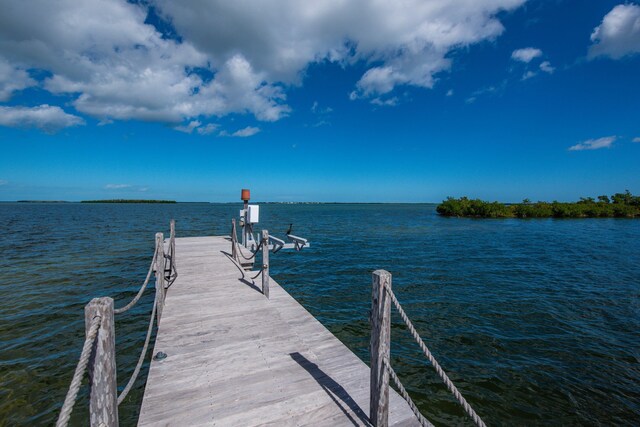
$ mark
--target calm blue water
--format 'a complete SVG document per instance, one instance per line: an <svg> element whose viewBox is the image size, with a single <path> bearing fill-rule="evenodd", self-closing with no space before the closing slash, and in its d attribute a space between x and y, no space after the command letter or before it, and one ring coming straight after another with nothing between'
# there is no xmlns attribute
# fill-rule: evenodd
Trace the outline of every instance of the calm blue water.
<svg viewBox="0 0 640 427"><path fill-rule="evenodd" d="M368 360L370 285L372 271L380 267L392 272L394 290L428 345L465 396L489 425L638 425L640 421L640 221L612 219L553 220L485 220L438 218L433 205L297 205L265 204L261 206L261 227L280 237L293 222L294 234L310 238L314 246L299 253L282 251L272 257L271 273L286 289L363 360ZM168 233L169 219L176 218L178 236L229 234L231 216L236 215L241 205L195 204L155 205L31 204L0 203L0 302L0 425L52 424L56 419L79 355L84 335L83 306L94 296L113 296L120 307L134 295L145 276L152 255L156 230ZM392 325L392 364L425 415L437 424L462 424L467 422L396 316ZM142 344L153 297L151 291L134 310L117 318L118 379L122 386L130 375ZM144 385L144 378L120 407L121 425L135 425ZM78 425L86 425L86 390L82 390L72 420Z"/></svg>

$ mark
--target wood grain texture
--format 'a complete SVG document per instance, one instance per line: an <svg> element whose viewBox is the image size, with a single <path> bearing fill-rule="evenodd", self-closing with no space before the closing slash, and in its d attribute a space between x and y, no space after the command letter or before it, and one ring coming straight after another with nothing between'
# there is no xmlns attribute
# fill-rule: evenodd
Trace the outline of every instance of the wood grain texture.
<svg viewBox="0 0 640 427"><path fill-rule="evenodd" d="M157 250L155 262L155 269L156 281L155 285L156 291L156 298L157 308L156 312L157 320L157 324L159 325L162 317L165 295L164 276L165 272L164 243L163 233L156 233L156 250Z"/></svg>
<svg viewBox="0 0 640 427"><path fill-rule="evenodd" d="M118 427L117 387L115 345L114 302L112 298L104 297L102 298L94 298L85 308L85 324L87 332L93 319L96 315L101 317L100 325L88 364L90 399L90 426L95 427L101 426Z"/></svg>
<svg viewBox="0 0 640 427"><path fill-rule="evenodd" d="M264 296L269 299L269 263L269 251L270 251L268 243L269 241L269 235L267 230L262 230L262 240L263 246L262 250L263 262L262 287L262 291Z"/></svg>
<svg viewBox="0 0 640 427"><path fill-rule="evenodd" d="M166 352L167 358L151 362L138 426L192 425L225 426L300 426L306 425L335 426L369 425L369 368L287 293L272 277L269 282L270 299L264 298L260 285L248 279L255 274L245 272L232 263L228 237L190 237L176 239L176 256L180 266L180 275L167 292L162 320L158 332L153 353ZM389 396L389 425L415 426L419 424L402 398L391 389Z"/></svg>
<svg viewBox="0 0 640 427"><path fill-rule="evenodd" d="M370 418L375 427L387 427L389 422L389 374L384 365L384 360L389 361L390 353L390 299L384 287L391 289L392 280L391 274L384 270L375 270L372 275L371 337L370 346L370 370Z"/></svg>
<svg viewBox="0 0 640 427"><path fill-rule="evenodd" d="M233 219L232 219L231 240L231 252L233 259L238 260L237 247L237 239L236 222L235 218Z"/></svg>
<svg viewBox="0 0 640 427"><path fill-rule="evenodd" d="M178 269L175 261L175 226L176 222L175 219L170 219L170 237L168 250L169 262L169 270L171 281L174 272Z"/></svg>

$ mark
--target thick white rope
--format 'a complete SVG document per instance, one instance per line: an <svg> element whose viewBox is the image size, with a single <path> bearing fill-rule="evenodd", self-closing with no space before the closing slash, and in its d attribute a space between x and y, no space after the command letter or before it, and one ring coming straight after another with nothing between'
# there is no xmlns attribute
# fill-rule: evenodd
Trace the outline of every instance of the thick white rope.
<svg viewBox="0 0 640 427"><path fill-rule="evenodd" d="M383 360L384 367L387 369L391 378L395 384L398 388L401 395L408 404L410 408L420 423L424 427L434 427L420 412L415 404L408 394L406 390L395 372L392 368L387 360Z"/></svg>
<svg viewBox="0 0 640 427"><path fill-rule="evenodd" d="M130 379L125 387L121 393L118 397L117 403L119 406L126 397L136 380L141 368L145 358L152 333L158 301L157 296L154 301L149 324L145 341L144 345L139 358L138 362Z"/></svg>
<svg viewBox="0 0 640 427"><path fill-rule="evenodd" d="M440 379L444 382L448 389L453 395L469 416L478 427L486 427L486 425L479 416L464 398L450 379L427 347L402 308L395 295L392 290L385 286L385 289L393 302L409 331L423 352L435 369Z"/></svg>
<svg viewBox="0 0 640 427"><path fill-rule="evenodd" d="M69 421L81 384L91 353L92 348L101 322L101 316L97 316L92 319L83 347L83 348L64 402L60 412L59 417L56 423L56 427L66 427Z"/></svg>
<svg viewBox="0 0 640 427"><path fill-rule="evenodd" d="M154 264L158 253L157 248L155 249L154 255L149 268L148 273L144 282L137 294L133 299L133 300L123 307L114 309L114 314L119 314L127 311L131 308L136 304L143 294L149 282L154 268Z"/></svg>

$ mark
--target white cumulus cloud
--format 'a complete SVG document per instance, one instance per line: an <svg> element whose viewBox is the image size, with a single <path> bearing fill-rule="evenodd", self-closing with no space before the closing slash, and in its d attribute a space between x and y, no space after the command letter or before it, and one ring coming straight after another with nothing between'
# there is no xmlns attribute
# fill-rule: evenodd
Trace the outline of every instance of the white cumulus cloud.
<svg viewBox="0 0 640 427"><path fill-rule="evenodd" d="M22 107L0 106L0 125L9 127L38 128L49 133L53 133L67 127L82 125L85 123L82 118L65 112L60 107L45 104L35 107Z"/></svg>
<svg viewBox="0 0 640 427"><path fill-rule="evenodd" d="M511 58L517 61L528 63L534 59L538 57L542 56L542 52L539 48L528 47L527 48L517 49L512 52Z"/></svg>
<svg viewBox="0 0 640 427"><path fill-rule="evenodd" d="M635 4L621 4L616 6L608 13L604 17L601 24L594 29L590 37L593 43L589 50L589 57L592 58L599 56L608 56L614 59L618 59L622 57L640 52L640 6Z"/></svg>
<svg viewBox="0 0 640 427"><path fill-rule="evenodd" d="M218 129L219 125L211 123L204 125L198 120L190 121L187 125L182 125L174 127L175 130L186 133L191 134L195 131L201 135L209 135L213 133Z"/></svg>
<svg viewBox="0 0 640 427"><path fill-rule="evenodd" d="M640 137L636 137L632 139L632 142L640 143Z"/></svg>
<svg viewBox="0 0 640 427"><path fill-rule="evenodd" d="M543 61L539 66L540 70L547 73L551 74L555 71L555 67L551 66L550 62L548 61Z"/></svg>
<svg viewBox="0 0 640 427"><path fill-rule="evenodd" d="M219 126L217 124L209 123L209 124L197 128L197 132L201 135L209 135L213 133L217 130Z"/></svg>
<svg viewBox="0 0 640 427"><path fill-rule="evenodd" d="M596 139L590 139L575 145L571 146L568 150L572 151L593 150L605 148L610 148L617 138L616 136L609 136Z"/></svg>
<svg viewBox="0 0 640 427"><path fill-rule="evenodd" d="M14 92L36 85L38 83L30 77L26 71L16 66L11 64L0 56L0 102L5 102L9 100Z"/></svg>
<svg viewBox="0 0 640 427"><path fill-rule="evenodd" d="M229 133L223 130L220 134L221 136L242 137L249 137L254 135L260 132L260 129L256 127L248 126L248 127L238 130L232 133Z"/></svg>
<svg viewBox="0 0 640 427"><path fill-rule="evenodd" d="M435 83L435 75L450 68L452 64L448 54L453 50L499 36L505 30L497 17L499 13L519 7L526 0L408 0L400 2L374 2L366 0L318 0L311 2L292 0L265 0L257 3L248 1L198 0L182 2L151 0L137 4L123 0L35 0L31 1L5 0L0 17L0 100L7 100L13 92L38 84L51 93L69 95L76 110L105 122L134 119L171 123L176 126L213 116L220 117L232 113L251 114L261 121L276 121L288 115L291 110L286 101L286 92L290 86L302 84L307 67L314 62L333 61L348 66L357 62L370 65L354 87L353 98L375 99L403 85L431 88ZM178 37L167 37L146 21L150 6L176 29ZM47 71L44 81L35 82L25 70L34 68ZM212 127L198 126L190 131L214 132Z"/></svg>
<svg viewBox="0 0 640 427"><path fill-rule="evenodd" d="M290 0L266 0L257 4L245 1L195 0L185 4L166 0L155 0L159 9L175 26L178 32L211 58L213 63L224 63L239 52L259 72L264 73L265 81L298 84L308 64L321 60L339 61L346 64L359 60L378 63L367 71L356 87L361 95L372 97L389 91L398 84L405 84L423 87L432 87L434 73L448 69L450 61L444 57L452 49L496 37L504 30L495 16L499 12L520 6L525 0L410 0L399 2L375 2L364 0L320 0L309 2Z"/></svg>
<svg viewBox="0 0 640 427"><path fill-rule="evenodd" d="M371 100L371 103L378 106L396 106L399 102L399 101L398 97L394 97L387 99L382 99L378 97Z"/></svg>
<svg viewBox="0 0 640 427"><path fill-rule="evenodd" d="M530 63L536 59L542 57L543 53L541 49L530 47L526 48L517 49L512 52L511 57L513 60L524 63L526 70L521 79L523 81L534 77L538 75L540 71L527 69L531 67ZM555 71L555 67L553 67L549 61L542 61L538 66L539 70L546 73L551 74Z"/></svg>
<svg viewBox="0 0 640 427"><path fill-rule="evenodd" d="M192 121L188 124L186 126L182 125L174 127L174 130L190 134L197 128L201 125L200 121L194 120L196 121Z"/></svg>
<svg viewBox="0 0 640 427"><path fill-rule="evenodd" d="M36 68L49 71L52 75L43 82L44 88L54 94L69 94L74 98L73 105L78 111L95 117L106 123L114 119L135 119L176 123L203 115L223 115L235 112L254 114L259 120L276 120L286 114L289 108L283 105L284 97L278 87L266 82L262 73L253 71L240 52L214 65L208 56L194 47L188 40L177 41L166 38L151 25L145 23L147 10L144 6L132 4L122 0L85 0L81 2L66 0L54 2L38 0L30 3L15 1L0 14L0 57L15 69ZM194 70L200 68L216 75L211 82Z"/></svg>

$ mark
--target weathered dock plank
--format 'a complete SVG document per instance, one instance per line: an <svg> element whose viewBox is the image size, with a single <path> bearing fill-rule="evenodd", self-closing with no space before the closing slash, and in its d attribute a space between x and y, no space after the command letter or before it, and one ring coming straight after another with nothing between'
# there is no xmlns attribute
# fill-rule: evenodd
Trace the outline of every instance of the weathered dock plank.
<svg viewBox="0 0 640 427"><path fill-rule="evenodd" d="M260 278L251 281L252 274L237 267L226 254L231 254L230 241L223 237L176 238L176 259L180 275L168 290L163 313L156 340L154 354L161 351L168 355L165 360L152 361L145 391L138 425L284 426L323 425L327 426L356 425L369 425L369 368L271 278L269 300L262 295ZM389 425L419 425L405 401L391 389Z"/></svg>

